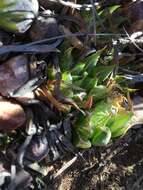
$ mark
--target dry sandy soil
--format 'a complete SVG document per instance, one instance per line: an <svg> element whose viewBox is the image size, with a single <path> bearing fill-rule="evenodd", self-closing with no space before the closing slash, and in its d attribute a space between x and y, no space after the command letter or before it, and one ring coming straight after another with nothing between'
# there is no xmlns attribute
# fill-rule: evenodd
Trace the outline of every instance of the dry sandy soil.
<svg viewBox="0 0 143 190"><path fill-rule="evenodd" d="M50 171L48 176L44 180L47 185L47 190L80 190L78 189L87 190L139 190L143 189L143 126L136 126L129 130L129 131L123 138L116 141L108 146L109 147L99 148L95 147L87 151L81 153L73 163L73 164L61 173L61 175L58 175L60 169L67 165L69 160L73 159L73 155L68 156L61 161L55 162L53 166L49 166ZM50 177L53 175L54 179ZM57 175L57 177L54 176Z"/></svg>

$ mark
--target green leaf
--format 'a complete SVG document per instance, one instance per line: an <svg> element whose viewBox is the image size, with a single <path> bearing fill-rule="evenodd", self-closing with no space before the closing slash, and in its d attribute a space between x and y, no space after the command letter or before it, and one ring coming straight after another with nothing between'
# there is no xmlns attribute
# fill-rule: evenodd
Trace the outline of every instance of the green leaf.
<svg viewBox="0 0 143 190"><path fill-rule="evenodd" d="M26 11L24 12L16 10L14 11L10 11L9 8L13 7L17 4L15 3L19 0L14 0L11 2L10 3L5 1L6 0L1 0L0 5L0 27L5 28L3 29L9 30L16 31L16 23L20 22L25 20L26 16L25 15L27 12Z"/></svg>
<svg viewBox="0 0 143 190"><path fill-rule="evenodd" d="M1 0L0 5L0 12L5 11L3 10L9 7L11 7L15 5L17 0L13 0L13 2L9 3L4 0Z"/></svg>
<svg viewBox="0 0 143 190"><path fill-rule="evenodd" d="M48 78L51 80L55 80L55 76L57 71L56 70L53 65L52 67L48 67L46 73L47 71Z"/></svg>
<svg viewBox="0 0 143 190"><path fill-rule="evenodd" d="M89 96L93 96L94 100L95 101L96 101L100 100L104 98L108 95L108 88L106 86L101 85L93 87L91 91L89 92Z"/></svg>
<svg viewBox="0 0 143 190"><path fill-rule="evenodd" d="M17 0L13 0L13 2L9 3L5 1L0 2L0 27L5 29L8 30L16 31L16 23L19 22L24 21L25 19L24 13L19 11L8 11L8 8L10 8L14 6L16 4ZM26 12L25 13L26 15Z"/></svg>
<svg viewBox="0 0 143 190"><path fill-rule="evenodd" d="M100 146L104 146L108 144L111 138L111 133L110 129L105 126L103 127L97 127L95 130L94 136L92 138L92 145Z"/></svg>
<svg viewBox="0 0 143 190"><path fill-rule="evenodd" d="M115 108L109 103L111 102L107 100L103 100L99 102L97 102L95 107L86 117L82 115L82 114L77 117L77 121L75 126L76 142L76 146L82 148L86 148L91 146L92 145L100 146L104 146L108 144L111 138L117 137L123 135L128 129L129 128L127 124L130 120L132 116L132 114L133 113L124 111L117 113L118 109L114 110Z"/></svg>
<svg viewBox="0 0 143 190"><path fill-rule="evenodd" d="M111 14L117 10L120 6L121 5L116 5L109 7L109 10L110 14Z"/></svg>
<svg viewBox="0 0 143 190"><path fill-rule="evenodd" d="M16 24L12 22L11 23L8 19L7 21L6 18L4 19L0 19L0 27L4 28L5 29L16 30Z"/></svg>
<svg viewBox="0 0 143 190"><path fill-rule="evenodd" d="M94 68L93 69L90 75L91 77L95 77L95 75L98 79L98 84L102 84L104 80L105 81L113 71L113 69L116 67L113 65L109 66L98 66Z"/></svg>
<svg viewBox="0 0 143 190"><path fill-rule="evenodd" d="M93 145L99 146L103 146L107 145L111 138L111 133L110 129L106 126L108 122L112 116L111 111L112 107L108 102L104 101L100 101L100 102L96 104L95 110L92 112L92 116L90 118L90 124L92 127L92 132L91 141Z"/></svg>
<svg viewBox="0 0 143 190"><path fill-rule="evenodd" d="M92 144L98 146L103 146L107 145L108 141L109 142L111 138L111 133L110 129L106 127L107 122L108 122L111 117L111 113L110 115L108 111L107 113L107 111L103 113L103 110L101 113L101 110L98 114L100 115L96 115L96 118L94 114L94 118L91 118L92 122L92 131L93 131L91 139ZM98 121L98 123L94 121L96 120L94 119L97 119Z"/></svg>
<svg viewBox="0 0 143 190"><path fill-rule="evenodd" d="M80 86L81 84L82 89L83 88L88 92L92 89L96 87L97 85L97 83L98 79L91 78L87 76L84 78L83 77L83 81L82 79Z"/></svg>
<svg viewBox="0 0 143 190"><path fill-rule="evenodd" d="M70 72L68 71L64 72L62 74L62 79L63 81L68 83L72 83L72 76Z"/></svg>
<svg viewBox="0 0 143 190"><path fill-rule="evenodd" d="M70 69L71 66L73 61L72 53L73 47L71 47L69 48L62 53L60 59L60 63L61 65L60 66L62 71L64 72Z"/></svg>
<svg viewBox="0 0 143 190"><path fill-rule="evenodd" d="M91 70L94 69L97 64L97 62L98 62L101 55L101 54L105 48L104 48L100 50L99 50L95 53L92 54L83 60L84 64L85 62L85 66L84 70L89 73L93 71Z"/></svg>
<svg viewBox="0 0 143 190"><path fill-rule="evenodd" d="M81 62L79 63L77 63L71 71L72 75L80 75L82 73L85 66L85 63Z"/></svg>
<svg viewBox="0 0 143 190"><path fill-rule="evenodd" d="M119 112L121 113L116 113L118 114L114 116L108 124L107 124L111 131L112 135L112 137L117 137L125 134L127 131L129 127L128 125L127 125L131 118L132 118L133 114L132 112Z"/></svg>
<svg viewBox="0 0 143 190"><path fill-rule="evenodd" d="M86 140L90 138L91 136L91 129L89 123L89 117L91 116L86 116L86 118L83 114L79 114L77 120L75 124L75 128L78 133L82 138L82 139Z"/></svg>
<svg viewBox="0 0 143 190"><path fill-rule="evenodd" d="M83 148L90 148L91 146L90 140L89 140L91 136L91 130L89 124L89 116L86 116L86 117L81 114L79 114L77 120L75 124L74 135L74 143L76 147Z"/></svg>
<svg viewBox="0 0 143 190"><path fill-rule="evenodd" d="M95 126L97 126L105 120L105 118L109 117L110 119L111 106L108 102L104 101L100 101L100 102L96 104L95 108L92 112L90 119L90 127L91 125L93 130L95 130L93 129L97 127Z"/></svg>
<svg viewBox="0 0 143 190"><path fill-rule="evenodd" d="M80 138L80 135L76 135L76 137L74 143L76 147L84 149L87 149L91 147L91 143L90 140L82 140L84 139Z"/></svg>

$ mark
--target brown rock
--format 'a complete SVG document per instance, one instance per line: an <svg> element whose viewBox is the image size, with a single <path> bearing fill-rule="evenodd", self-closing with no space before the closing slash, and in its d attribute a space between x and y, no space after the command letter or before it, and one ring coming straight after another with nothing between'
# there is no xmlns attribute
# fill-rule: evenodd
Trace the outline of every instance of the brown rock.
<svg viewBox="0 0 143 190"><path fill-rule="evenodd" d="M10 131L22 126L25 122L26 121L26 117L25 113L23 109L20 105L17 104L12 102L5 99L1 99L0 102L0 131L5 132Z"/></svg>
<svg viewBox="0 0 143 190"><path fill-rule="evenodd" d="M126 17L127 17L131 24L131 28L130 29L131 33L139 31L142 31L143 27L143 2L141 1L137 1L127 4L126 3L123 9L123 11Z"/></svg>
<svg viewBox="0 0 143 190"><path fill-rule="evenodd" d="M1 65L0 66L0 93L4 96L6 96L11 92L17 89L23 85L29 78L29 73L27 65L28 61L27 57L23 55L19 56L17 56L12 58L5 62Z"/></svg>
<svg viewBox="0 0 143 190"><path fill-rule="evenodd" d="M39 16L37 20L35 22L31 28L30 32L30 36L32 40L32 41L41 40L47 38L49 38L54 37L59 35L59 30L57 22L55 18L50 17L46 18Z"/></svg>
<svg viewBox="0 0 143 190"><path fill-rule="evenodd" d="M62 7L59 3L58 1L54 0L37 0L39 1L39 5L46 9L55 10L57 10L58 8L58 10Z"/></svg>

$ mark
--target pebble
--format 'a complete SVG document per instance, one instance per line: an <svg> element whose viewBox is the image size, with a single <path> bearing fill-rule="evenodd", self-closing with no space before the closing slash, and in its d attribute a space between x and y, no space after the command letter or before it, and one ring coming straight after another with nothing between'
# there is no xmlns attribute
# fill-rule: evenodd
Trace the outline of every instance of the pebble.
<svg viewBox="0 0 143 190"><path fill-rule="evenodd" d="M23 109L20 105L5 99L1 99L0 102L0 131L4 132L8 132L13 130L17 128L22 126L26 121L26 115Z"/></svg>

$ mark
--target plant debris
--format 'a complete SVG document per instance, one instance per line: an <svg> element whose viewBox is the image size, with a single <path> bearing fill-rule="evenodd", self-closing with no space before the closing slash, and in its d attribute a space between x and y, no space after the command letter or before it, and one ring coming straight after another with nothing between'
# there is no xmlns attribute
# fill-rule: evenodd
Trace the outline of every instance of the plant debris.
<svg viewBox="0 0 143 190"><path fill-rule="evenodd" d="M1 174L0 181L0 189L37 189L47 189L47 185L44 180L49 175L49 181L55 180L80 158L84 160L83 154L93 149L98 151L100 146L101 150L109 147L114 149L119 137L123 137L133 125L141 125L143 121L142 116L142 87L143 81L142 70L142 2L140 1L103 1L90 1L38 0L3 0L0 4L0 113L0 170ZM47 172L48 165L53 165L57 162L62 160L68 155L74 156L56 172L50 175L51 170ZM93 169L97 166L97 161L91 166L85 167L82 171L83 173ZM103 166L98 166L98 173L106 164L98 162ZM110 153L107 157L107 166L109 162Z"/></svg>

